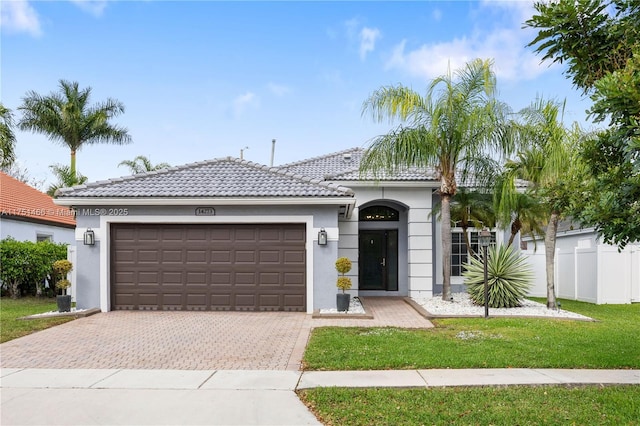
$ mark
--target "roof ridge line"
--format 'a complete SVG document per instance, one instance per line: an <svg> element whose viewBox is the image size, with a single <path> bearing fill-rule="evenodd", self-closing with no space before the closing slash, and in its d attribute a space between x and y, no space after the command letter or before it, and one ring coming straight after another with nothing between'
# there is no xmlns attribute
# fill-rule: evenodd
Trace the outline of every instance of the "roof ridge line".
<svg viewBox="0 0 640 426"><path fill-rule="evenodd" d="M303 160L295 161L297 162L286 163L282 165L278 166L278 168L284 168L291 167L299 165L306 163L323 159L328 158L339 155L364 150L364 148L360 147L355 147L347 149L327 154L309 158Z"/></svg>

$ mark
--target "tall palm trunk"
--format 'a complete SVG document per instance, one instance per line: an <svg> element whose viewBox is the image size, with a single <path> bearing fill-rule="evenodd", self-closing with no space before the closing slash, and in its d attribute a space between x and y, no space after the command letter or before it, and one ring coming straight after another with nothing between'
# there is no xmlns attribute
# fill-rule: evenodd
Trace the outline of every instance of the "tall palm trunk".
<svg viewBox="0 0 640 426"><path fill-rule="evenodd" d="M70 174L74 182L77 180L76 169L76 151L75 149L71 149L70 169Z"/></svg>
<svg viewBox="0 0 640 426"><path fill-rule="evenodd" d="M451 282L450 278L451 268L451 217L450 208L451 194L441 193L441 231L442 249L443 281L443 290L442 299L446 301L451 301Z"/></svg>
<svg viewBox="0 0 640 426"><path fill-rule="evenodd" d="M554 262L555 256L556 236L559 219L559 213L553 210L548 224L545 236L546 275L547 279L547 309L557 309L557 306L555 294L555 266Z"/></svg>

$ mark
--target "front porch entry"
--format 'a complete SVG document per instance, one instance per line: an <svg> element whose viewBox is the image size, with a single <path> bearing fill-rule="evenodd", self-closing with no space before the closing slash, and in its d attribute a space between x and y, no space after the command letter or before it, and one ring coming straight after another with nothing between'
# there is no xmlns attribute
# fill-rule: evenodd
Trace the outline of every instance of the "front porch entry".
<svg viewBox="0 0 640 426"><path fill-rule="evenodd" d="M406 248L407 232L406 209L402 206L387 200L378 200L360 208L359 214L358 257L358 289L364 296L407 296L406 271Z"/></svg>

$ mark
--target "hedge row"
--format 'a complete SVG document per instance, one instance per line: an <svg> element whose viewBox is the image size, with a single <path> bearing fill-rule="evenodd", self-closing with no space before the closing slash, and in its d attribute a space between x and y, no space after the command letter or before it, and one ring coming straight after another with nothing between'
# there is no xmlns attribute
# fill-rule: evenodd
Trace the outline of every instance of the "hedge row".
<svg viewBox="0 0 640 426"><path fill-rule="evenodd" d="M53 292L53 262L67 258L67 245L54 243L46 241L36 243L27 241L21 242L9 238L0 241L0 280L3 289L13 298L17 298L23 295L42 295L47 291L45 282L50 283L49 287Z"/></svg>

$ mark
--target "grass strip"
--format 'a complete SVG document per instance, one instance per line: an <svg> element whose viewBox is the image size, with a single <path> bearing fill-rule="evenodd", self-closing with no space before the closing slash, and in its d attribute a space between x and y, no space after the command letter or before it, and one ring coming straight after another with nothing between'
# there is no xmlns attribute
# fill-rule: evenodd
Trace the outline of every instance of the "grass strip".
<svg viewBox="0 0 640 426"><path fill-rule="evenodd" d="M590 322L543 318L442 319L434 321L436 327L431 329L359 328L326 327L314 329L307 346L303 361L306 370L367 370L390 369L469 368L597 368L601 369L640 368L640 304L624 305L597 305L564 300L562 308L595 318L597 322Z"/></svg>
<svg viewBox="0 0 640 426"><path fill-rule="evenodd" d="M637 425L640 418L640 386L582 386L578 387L552 386L470 387L415 389L368 388L364 389L340 388L318 388L299 391L298 395L324 425L535 425Z"/></svg>
<svg viewBox="0 0 640 426"><path fill-rule="evenodd" d="M46 318L41 319L25 320L19 320L18 318L35 314L43 313L57 310L57 305L55 299L45 298L26 297L18 299L12 299L4 297L0 299L0 344L4 342L70 321L74 318L70 317Z"/></svg>

